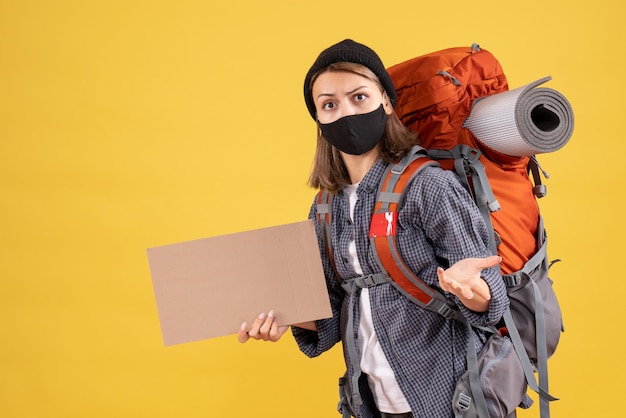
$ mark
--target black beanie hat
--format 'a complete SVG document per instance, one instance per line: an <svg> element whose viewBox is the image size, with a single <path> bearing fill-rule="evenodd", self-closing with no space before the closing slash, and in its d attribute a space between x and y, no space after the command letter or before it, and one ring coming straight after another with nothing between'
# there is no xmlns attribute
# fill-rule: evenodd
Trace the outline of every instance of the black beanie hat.
<svg viewBox="0 0 626 418"><path fill-rule="evenodd" d="M315 121L316 117L316 108L312 96L311 85L311 79L316 73L332 64L340 62L348 62L361 64L368 68L377 76L394 107L396 103L396 91L392 80L378 55L373 50L366 46L350 39L346 39L324 50L318 57L306 75L304 83L304 96L307 108Z"/></svg>

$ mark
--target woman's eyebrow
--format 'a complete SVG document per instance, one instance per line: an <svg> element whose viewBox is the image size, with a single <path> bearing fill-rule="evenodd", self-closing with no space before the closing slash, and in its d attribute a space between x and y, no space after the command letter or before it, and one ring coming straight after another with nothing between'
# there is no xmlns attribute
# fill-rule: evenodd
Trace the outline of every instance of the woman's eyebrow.
<svg viewBox="0 0 626 418"><path fill-rule="evenodd" d="M361 85L345 93L348 95L349 95L353 94L361 89L366 89L369 87L365 85ZM336 95L333 93L321 93L317 96L318 100L320 97L332 97Z"/></svg>
<svg viewBox="0 0 626 418"><path fill-rule="evenodd" d="M354 93L361 89L366 89L369 87L365 85L361 85L363 86L356 87L356 88L352 90L345 93L349 95Z"/></svg>
<svg viewBox="0 0 626 418"><path fill-rule="evenodd" d="M318 99L322 97L331 97L335 95L332 93L321 93L317 96L317 100Z"/></svg>

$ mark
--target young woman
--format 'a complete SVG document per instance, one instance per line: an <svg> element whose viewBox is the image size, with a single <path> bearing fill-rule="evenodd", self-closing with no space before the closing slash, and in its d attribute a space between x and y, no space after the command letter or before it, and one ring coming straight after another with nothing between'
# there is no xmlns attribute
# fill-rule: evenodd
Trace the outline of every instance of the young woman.
<svg viewBox="0 0 626 418"><path fill-rule="evenodd" d="M333 314L333 318L290 326L301 351L310 357L317 356L342 341L354 399L355 413L358 417L453 417L451 402L456 383L466 368L466 352L469 336L467 325L418 307L389 283L347 292L341 288L342 281L361 276L379 273L380 268L371 252L368 236L370 220L380 180L387 166L401 159L416 143L415 137L402 125L394 110L396 96L393 83L376 53L366 46L350 40L344 40L321 53L305 77L304 94L307 107L318 126L317 149L309 184L333 193L331 236L334 259L332 264L322 244L315 203L308 216L315 221ZM399 249L405 262L417 276L432 286L437 287L456 305L469 323L480 326L493 325L500 319L508 304L505 287L496 267L500 257L488 255L486 227L470 196L452 172L429 166L422 170L407 187L406 196L398 215L397 237ZM277 341L289 327L279 324L271 311L262 314L250 325L242 324L238 340L245 343L249 338ZM480 351L486 337L477 330L476 351Z"/></svg>

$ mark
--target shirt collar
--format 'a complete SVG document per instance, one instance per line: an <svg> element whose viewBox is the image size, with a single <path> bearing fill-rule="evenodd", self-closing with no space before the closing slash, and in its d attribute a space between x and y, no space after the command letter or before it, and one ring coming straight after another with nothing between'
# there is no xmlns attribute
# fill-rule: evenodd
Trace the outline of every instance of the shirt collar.
<svg viewBox="0 0 626 418"><path fill-rule="evenodd" d="M369 170L364 177L360 183L357 189L357 193L363 192L370 193L376 193L378 189L381 179L388 165L385 161L379 158Z"/></svg>

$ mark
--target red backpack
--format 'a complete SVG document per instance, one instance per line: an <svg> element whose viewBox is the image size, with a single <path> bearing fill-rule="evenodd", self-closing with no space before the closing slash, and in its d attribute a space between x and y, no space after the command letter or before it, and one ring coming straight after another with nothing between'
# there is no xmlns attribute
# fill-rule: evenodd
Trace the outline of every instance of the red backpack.
<svg viewBox="0 0 626 418"><path fill-rule="evenodd" d="M507 79L500 64L492 54L474 44L470 47L452 48L417 57L391 67L387 69L397 89L396 111L404 124L419 135L420 145L428 150L431 157L439 161L444 168L455 170L465 185L474 190L477 204L484 214L492 214L486 220L496 233L497 251L503 259L501 266L504 275L519 270L537 250L536 239L539 211L535 198L534 186L528 176L530 157L515 157L504 155L481 144L471 132L462 126L470 114L475 100L508 91ZM470 171L468 180L462 171Z"/></svg>
<svg viewBox="0 0 626 418"><path fill-rule="evenodd" d="M406 126L418 133L420 144L400 162L390 167L382 180L370 227L371 246L389 280L377 278L379 282L388 281L418 305L450 318L464 320L454 305L439 292L422 282L402 261L395 244L395 226L404 188L424 166L436 164L456 172L461 181L471 193L489 228L493 231L490 246L492 253L502 256L501 270L511 304L494 336L477 358L472 349L468 349L468 371L458 386L452 406L457 417L496 417L509 415L519 406L526 408L533 404L525 394L527 385L539 394L541 418L549 417L549 402L556 399L548 393L547 359L554 353L563 328L561 313L548 273L549 264L546 252L546 236L536 199L546 194L539 175L540 168L534 156L512 156L503 154L481 143L464 125L476 100L508 91L508 83L501 66L492 54L476 45L469 47L452 48L417 57L388 68L397 91L396 112ZM329 237L332 208L332 194L321 190L317 199L317 210L325 246L332 261L333 255ZM510 340L514 359L500 362L499 369L483 370L484 365L494 365L494 346L500 351ZM487 387L481 384L480 373L491 373L492 380ZM341 399L345 416L349 416L347 401Z"/></svg>

